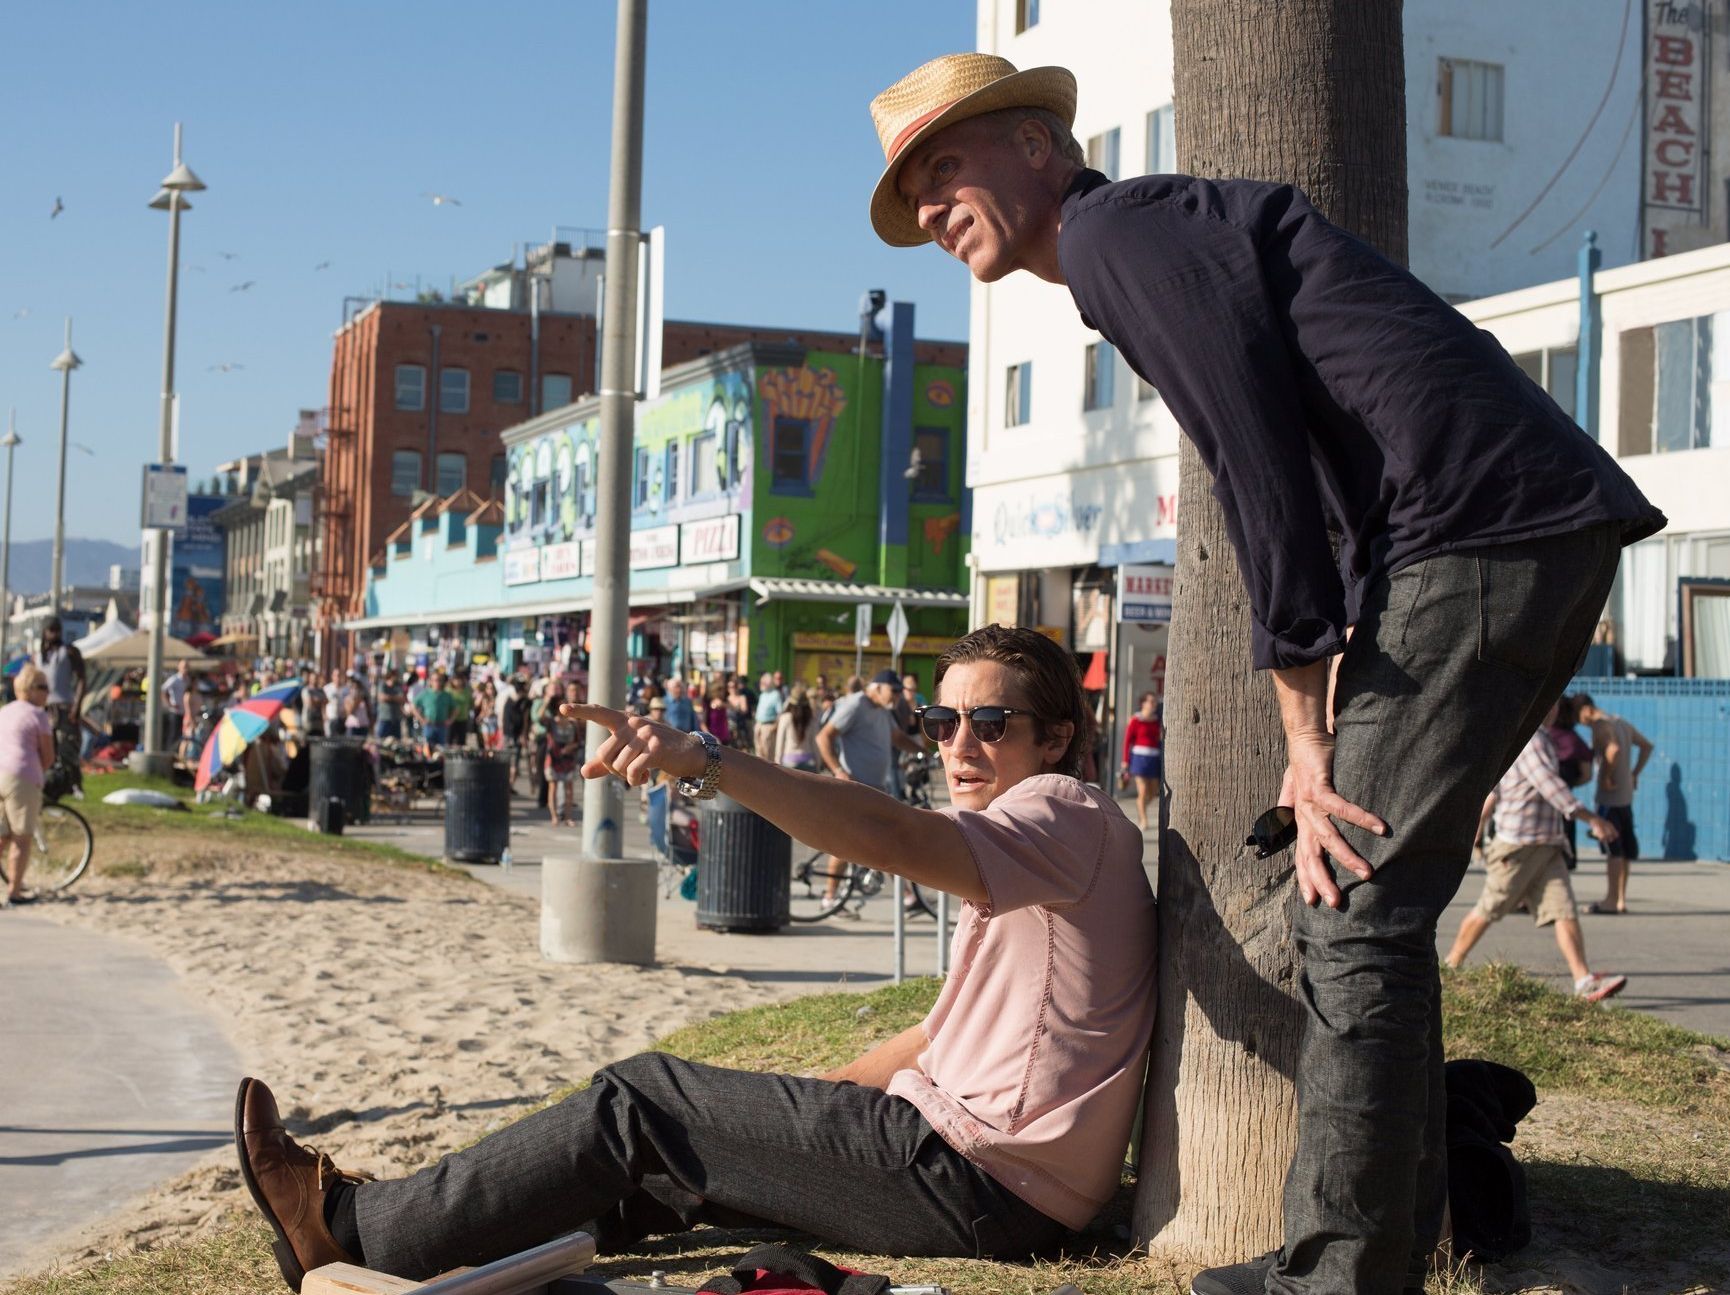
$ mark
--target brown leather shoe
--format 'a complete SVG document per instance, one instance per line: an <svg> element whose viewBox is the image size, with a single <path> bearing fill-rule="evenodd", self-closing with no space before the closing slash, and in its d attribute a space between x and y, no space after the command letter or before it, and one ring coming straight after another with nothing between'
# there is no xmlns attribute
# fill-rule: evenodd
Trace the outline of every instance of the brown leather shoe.
<svg viewBox="0 0 1730 1295"><path fill-rule="evenodd" d="M235 1141L243 1177L253 1200L278 1236L272 1248L286 1283L297 1293L307 1271L331 1263L356 1261L335 1242L324 1219L325 1195L335 1181L365 1182L367 1175L338 1170L327 1155L296 1143L283 1127L273 1094L263 1082L248 1077L239 1084L235 1115Z"/></svg>

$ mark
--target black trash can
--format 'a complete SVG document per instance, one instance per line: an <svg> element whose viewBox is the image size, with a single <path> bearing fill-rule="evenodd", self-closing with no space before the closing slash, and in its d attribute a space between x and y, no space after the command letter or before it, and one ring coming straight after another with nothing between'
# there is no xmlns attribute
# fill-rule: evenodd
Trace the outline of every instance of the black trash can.
<svg viewBox="0 0 1730 1295"><path fill-rule="evenodd" d="M363 746L359 741L340 738L315 738L310 741L310 761L308 801L315 815L332 798L340 800L344 808L343 818L349 823L367 823L370 819L371 769Z"/></svg>
<svg viewBox="0 0 1730 1295"><path fill-rule="evenodd" d="M510 771L508 762L485 751L446 750L443 761L445 858L466 863L498 863L510 845Z"/></svg>
<svg viewBox="0 0 1730 1295"><path fill-rule="evenodd" d="M724 795L699 805L699 851L697 879L697 925L721 931L766 932L780 930L789 923L791 841L788 835L759 815Z"/></svg>

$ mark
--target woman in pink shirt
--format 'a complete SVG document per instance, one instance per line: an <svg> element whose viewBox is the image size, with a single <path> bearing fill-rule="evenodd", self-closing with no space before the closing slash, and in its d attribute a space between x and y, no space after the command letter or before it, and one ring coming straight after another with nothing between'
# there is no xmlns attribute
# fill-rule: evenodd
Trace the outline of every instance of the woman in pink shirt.
<svg viewBox="0 0 1730 1295"><path fill-rule="evenodd" d="M823 1078L739 1072L650 1052L602 1069L587 1089L405 1179L363 1183L285 1133L269 1088L249 1078L238 1096L236 1137L244 1181L277 1235L276 1256L290 1282L315 1264L347 1260L411 1279L517 1252L583 1224L606 1250L703 1222L789 1226L855 1250L913 1255L1028 1256L1086 1224L1115 1192L1137 1105L1154 1010L1154 902L1141 859L1141 835L1111 798L1076 778L1091 730L1074 658L1040 633L990 625L953 644L936 665L936 704L919 709L920 728L942 753L951 803L942 810L918 810L870 786L787 768L701 735L598 706L566 705L563 715L611 728L583 776L617 775L638 787L664 769L700 799L723 791L810 846L958 895L964 902L953 940L952 969L927 1019Z"/></svg>
<svg viewBox="0 0 1730 1295"><path fill-rule="evenodd" d="M44 774L54 761L52 725L44 706L50 689L45 673L34 664L25 664L16 677L13 688L17 699L0 707L0 850L8 854L9 891L6 904L30 903L35 897L24 890L23 880L43 800Z"/></svg>

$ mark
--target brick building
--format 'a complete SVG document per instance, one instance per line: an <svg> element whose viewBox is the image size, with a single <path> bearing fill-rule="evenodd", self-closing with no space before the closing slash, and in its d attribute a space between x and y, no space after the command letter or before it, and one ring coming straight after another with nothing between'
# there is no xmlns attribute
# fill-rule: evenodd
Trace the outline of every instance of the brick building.
<svg viewBox="0 0 1730 1295"><path fill-rule="evenodd" d="M501 431L594 392L597 373L596 279L603 259L599 248L555 242L530 251L523 266L503 265L459 287L457 302L370 301L355 311L335 333L324 465L320 493L321 559L313 585L320 663L328 668L346 661L349 646L338 625L363 613L366 574L390 534L425 500L466 490L502 497L506 458ZM813 349L848 351L858 347L857 331L800 330L667 320L662 354L668 367L750 341L785 341ZM917 354L921 363L965 365L965 343L921 342Z"/></svg>

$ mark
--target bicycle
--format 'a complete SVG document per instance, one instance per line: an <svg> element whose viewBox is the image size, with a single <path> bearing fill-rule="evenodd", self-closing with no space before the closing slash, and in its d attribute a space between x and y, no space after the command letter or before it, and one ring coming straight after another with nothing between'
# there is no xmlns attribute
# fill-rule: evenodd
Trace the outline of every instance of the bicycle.
<svg viewBox="0 0 1730 1295"><path fill-rule="evenodd" d="M862 911L865 901L879 894L890 874L844 861L838 874L828 868L828 853L819 849L793 866L789 898L789 919L798 923L813 923L840 913L850 905L855 914ZM901 879L906 890L904 902L909 916L936 916L935 907L914 882ZM829 893L829 882L832 877L837 879L833 893Z"/></svg>
<svg viewBox="0 0 1730 1295"><path fill-rule="evenodd" d="M57 800L44 803L39 816L27 865L27 876L35 890L53 892L66 890L84 874L93 855L93 832L87 820L74 808ZM9 884L11 877L0 857L0 879Z"/></svg>

